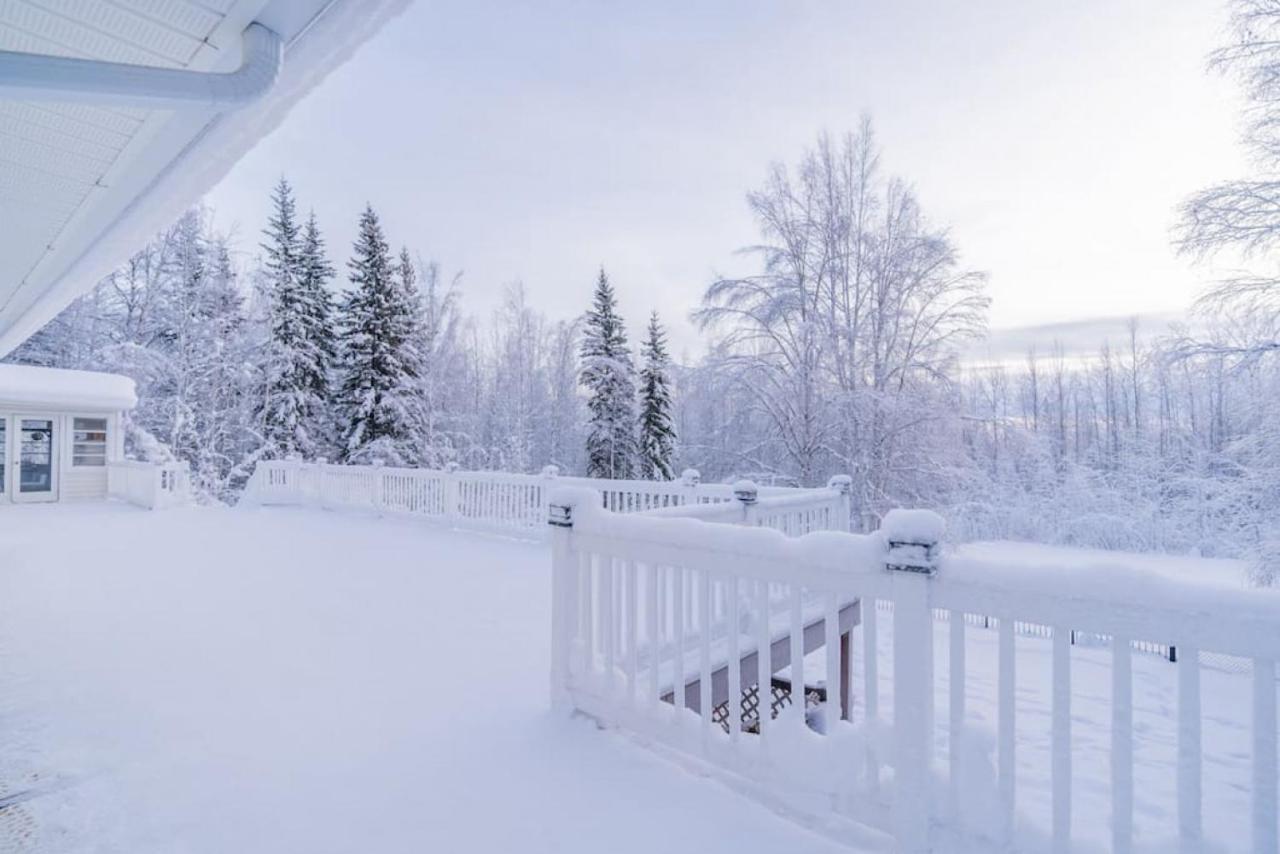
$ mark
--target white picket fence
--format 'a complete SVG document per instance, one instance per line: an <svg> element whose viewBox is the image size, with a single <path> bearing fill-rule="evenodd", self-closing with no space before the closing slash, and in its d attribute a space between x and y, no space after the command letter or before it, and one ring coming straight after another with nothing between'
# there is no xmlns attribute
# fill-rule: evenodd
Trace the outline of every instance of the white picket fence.
<svg viewBox="0 0 1280 854"><path fill-rule="evenodd" d="M684 511L721 506L723 513L743 513L731 485L702 483L696 471L689 470L677 481L606 480L560 476L553 466L538 475L373 466L354 466L284 460L259 462L245 489L245 501L265 505L296 505L368 510L427 518L457 527L486 530L539 538L547 536L548 497L553 488L567 486L589 487L599 493L601 506L617 513ZM830 527L838 514L831 490L760 487L757 495L772 497L788 496L791 503L758 523L776 527L789 526L796 532Z"/></svg>
<svg viewBox="0 0 1280 854"><path fill-rule="evenodd" d="M602 511L591 493L557 491L551 509L553 564L552 698L557 707L582 712L713 771L742 790L847 840L859 840L869 827L886 835L897 851L930 852L941 825L954 832L966 793L984 785L962 761L967 701L983 687L967 676L965 649L972 614L994 619L998 637L995 793L1000 815L997 845L1014 846L1017 801L1015 625L1052 626L1051 767L1052 818L1045 850L1066 851L1072 847L1072 692L1070 641L1072 630L1110 637L1110 850L1132 851L1134 808L1133 642L1148 639L1178 646L1177 756L1168 769L1177 779L1176 834L1183 850L1202 851L1202 767L1199 652L1244 656L1252 662L1252 851L1262 854L1277 852L1277 756L1276 661L1280 656L1280 599L1244 590L1204 590L1151 577L1139 568L1111 568L1105 580L1081 578L1076 572L1003 566L959 557L922 560L937 544L889 548L884 537L828 531L790 538L779 530L753 530L676 518L678 510L628 516ZM830 697L853 697L844 722L834 701L807 715L759 716L759 733L743 731L749 687L769 685L781 674L793 685L817 685ZM935 747L934 610L946 612L948 748ZM881 721L878 644L891 646L892 720ZM847 613L856 606L862 672L855 673ZM881 639L877 616L880 602L892 603L890 636ZM746 523L727 510L698 511L704 520ZM726 729L707 712L728 705ZM805 662L819 648L830 652L819 665Z"/></svg>
<svg viewBox="0 0 1280 854"><path fill-rule="evenodd" d="M185 462L156 463L127 460L107 463L108 493L110 497L149 509L162 509L190 502L190 488L189 469Z"/></svg>

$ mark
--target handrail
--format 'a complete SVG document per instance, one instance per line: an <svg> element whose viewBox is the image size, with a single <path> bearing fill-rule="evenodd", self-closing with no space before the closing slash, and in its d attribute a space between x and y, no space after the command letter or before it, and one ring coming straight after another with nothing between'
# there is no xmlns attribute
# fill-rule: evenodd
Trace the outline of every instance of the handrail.
<svg viewBox="0 0 1280 854"><path fill-rule="evenodd" d="M1178 741L1176 755L1156 760L1176 783L1176 831L1184 848L1201 849L1201 805L1208 764L1226 762L1223 744L1202 743L1201 655L1222 653L1248 659L1252 676L1233 676L1251 738L1252 851L1276 851L1277 791L1276 664L1280 657L1280 591L1250 590L1170 578L1119 555L1089 567L940 552L941 523L932 513L891 513L881 531L867 536L829 530L791 538L776 530L706 523L722 509L677 508L644 514L615 514L598 508L590 495L564 490L551 497L553 585L551 696L556 709L577 711L691 759L750 793L829 828L849 819L888 834L898 851L934 851L935 827L965 834L973 828L958 803L987 803L980 831L994 847L1015 847L1025 831L1045 840L1034 850L1068 850L1081 828L1072 824L1072 721L1102 706L1110 740L1112 849L1130 850L1134 833L1134 710L1139 692L1157 690L1143 705L1168 708ZM1014 636L1020 621L1043 624L1050 632L1033 640L1047 665L1029 676L1039 715L1050 722L1049 827L1021 827L1033 820L1017 811L1020 788L1016 718L1029 703ZM781 660L792 693L816 679L822 706L849 695L853 669L837 608L852 600L861 614L855 717L810 708L787 723L763 712ZM1144 638L1178 645L1177 665L1158 664L1176 691L1135 676L1132 653ZM1089 650L1090 669L1107 668L1100 693L1094 681L1072 692L1072 643L1077 629L1105 636L1111 653ZM981 734L965 704L978 701L993 709L994 738ZM947 655L935 669L935 620L945 617ZM996 639L968 632L974 615L995 621ZM934 727L935 695L950 693L946 725ZM994 744L991 771L964 752ZM886 719L880 710L881 685L890 687L894 713ZM967 646L995 652L975 671ZM817 647L826 647L825 663L804 660ZM893 769L887 793L881 781L885 765ZM776 505L802 504L799 495L776 500ZM742 502L757 512L766 501ZM815 730L801 739L793 727Z"/></svg>

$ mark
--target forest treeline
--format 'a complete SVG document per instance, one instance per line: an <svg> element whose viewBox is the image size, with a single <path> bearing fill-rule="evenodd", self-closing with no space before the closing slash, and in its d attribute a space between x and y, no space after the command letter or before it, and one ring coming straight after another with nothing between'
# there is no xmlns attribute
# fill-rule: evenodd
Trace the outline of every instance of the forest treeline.
<svg viewBox="0 0 1280 854"><path fill-rule="evenodd" d="M461 281L407 248L394 251L374 208L359 213L359 239L338 265L314 216L300 217L291 186L281 180L255 261L241 266L205 211L192 210L47 326L14 355L23 362L124 372L138 380L141 396L129 440L136 453L187 459L204 494L232 501L258 459L280 457L531 472L553 463L567 473L667 479L692 466L710 481L747 477L767 482L816 486L837 472L853 475L856 523L869 530L891 506L927 506L944 512L957 539L1008 538L1100 547L1249 557L1260 581L1275 578L1280 551L1280 294L1274 276L1245 275L1214 286L1196 307L1203 333L1132 334L1081 357L1046 342L1018 365L965 365L959 355L986 331L985 275L967 266L946 229L928 219L909 183L886 173L870 121L843 137L822 136L794 165L775 164L747 199L759 233L748 237L755 274L709 282L692 318L704 336L704 354L690 364L671 360L658 314L636 321L619 315L617 293L644 289L644 282L583 281L583 315L553 320L537 310L523 285L511 285L493 316L478 320L463 311ZM1279 186L1265 174L1207 190L1186 202L1176 240L1179 250L1198 258L1226 249L1264 260L1280 235L1280 206L1257 201ZM1234 43L1214 58L1221 69L1239 74L1260 116L1274 115L1271 81L1280 59L1267 34L1280 30L1275 13L1260 21L1240 3ZM1258 119L1246 131L1265 172L1278 162L1273 123Z"/></svg>

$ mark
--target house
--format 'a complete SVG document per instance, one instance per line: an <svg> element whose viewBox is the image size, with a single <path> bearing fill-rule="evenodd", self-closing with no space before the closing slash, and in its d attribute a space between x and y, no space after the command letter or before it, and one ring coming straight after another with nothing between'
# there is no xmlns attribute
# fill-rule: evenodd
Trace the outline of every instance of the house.
<svg viewBox="0 0 1280 854"><path fill-rule="evenodd" d="M408 0L150 0L146 3L61 3L0 0L0 359L4 358L212 188L254 144L283 120L290 108L406 4ZM119 415L135 404L134 384L124 377L0 365L0 501L45 501L107 495L110 471L127 482ZM137 479L166 483L163 470Z"/></svg>
<svg viewBox="0 0 1280 854"><path fill-rule="evenodd" d="M0 501L18 503L101 498L108 496L109 467L123 461L122 415L137 403L133 379L117 375L0 363Z"/></svg>

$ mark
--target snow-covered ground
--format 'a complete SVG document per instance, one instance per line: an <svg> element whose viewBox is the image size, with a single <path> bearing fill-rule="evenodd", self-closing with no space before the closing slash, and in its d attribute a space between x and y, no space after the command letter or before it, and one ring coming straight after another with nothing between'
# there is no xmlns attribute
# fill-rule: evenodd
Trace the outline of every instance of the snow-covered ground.
<svg viewBox="0 0 1280 854"><path fill-rule="evenodd" d="M55 789L24 804L36 836L6 840L11 847L52 851L141 852L634 852L727 850L729 838L750 842L737 850L837 851L843 849L580 719L555 719L548 710L549 559L544 547L394 521L302 510L178 510L156 515L114 504L2 508L0 521L0 780L12 791L34 784Z"/></svg>
<svg viewBox="0 0 1280 854"><path fill-rule="evenodd" d="M435 528L421 522L309 510L184 509L156 514L111 504L2 508L0 527L0 791L42 790L16 810L0 810L0 834L11 848L94 852L363 851L593 852L847 850L583 720L559 720L548 711L549 557L545 546ZM1229 851L1248 847L1249 676L1204 670L1205 832ZM1175 668L1156 656L1134 656L1136 825L1140 850L1157 850L1174 832ZM1106 847L1109 806L1109 684L1105 649L1073 648L1074 825L1081 840ZM1018 638L1019 807L1023 850L1038 850L1049 813L1049 643L1039 638ZM969 725L979 732L995 727L995 633L969 631ZM946 742L946 631L936 631L939 743ZM889 643L882 644L882 714L891 714ZM968 819L983 821L981 804Z"/></svg>

